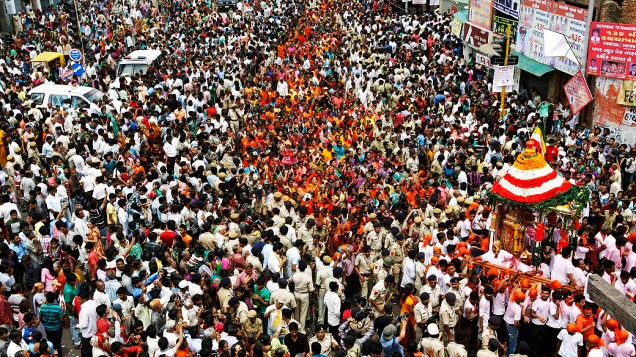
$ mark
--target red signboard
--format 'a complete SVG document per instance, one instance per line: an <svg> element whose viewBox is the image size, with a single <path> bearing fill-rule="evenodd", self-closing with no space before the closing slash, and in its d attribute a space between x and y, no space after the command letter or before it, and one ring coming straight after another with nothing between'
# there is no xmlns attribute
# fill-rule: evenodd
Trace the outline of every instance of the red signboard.
<svg viewBox="0 0 636 357"><path fill-rule="evenodd" d="M591 75L622 79L636 79L636 25L598 22L592 22L590 30L588 49L588 59L586 67L587 73Z"/></svg>
<svg viewBox="0 0 636 357"><path fill-rule="evenodd" d="M471 45L476 48L489 42L489 31L484 30L480 28L469 23L465 23L464 26L463 37L465 42Z"/></svg>

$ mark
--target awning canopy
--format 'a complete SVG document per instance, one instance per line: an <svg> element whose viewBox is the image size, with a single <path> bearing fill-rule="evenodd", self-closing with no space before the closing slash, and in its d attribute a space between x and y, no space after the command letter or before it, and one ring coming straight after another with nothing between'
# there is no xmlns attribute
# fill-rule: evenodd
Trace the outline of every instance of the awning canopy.
<svg viewBox="0 0 636 357"><path fill-rule="evenodd" d="M546 74L555 70L554 68L536 61L521 54L517 52L513 52L512 55L518 56L519 60L518 61L518 66L520 69L530 73L538 77L540 77Z"/></svg>
<svg viewBox="0 0 636 357"><path fill-rule="evenodd" d="M458 19L461 23L466 23L468 20L468 11L464 9L465 10L460 10L455 13L454 12L454 17Z"/></svg>
<svg viewBox="0 0 636 357"><path fill-rule="evenodd" d="M31 60L31 62L48 62L53 60L60 57L60 61L63 66L65 64L64 55L63 53L55 52L43 52L41 53Z"/></svg>

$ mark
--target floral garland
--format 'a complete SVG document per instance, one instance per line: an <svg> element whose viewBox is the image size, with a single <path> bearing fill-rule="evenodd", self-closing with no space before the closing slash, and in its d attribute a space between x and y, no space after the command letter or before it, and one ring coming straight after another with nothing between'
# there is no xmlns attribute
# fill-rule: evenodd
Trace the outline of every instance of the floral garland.
<svg viewBox="0 0 636 357"><path fill-rule="evenodd" d="M548 165L542 155L534 153L529 153L525 152L517 157L515 162L512 166L520 170L533 170L540 169Z"/></svg>
<svg viewBox="0 0 636 357"><path fill-rule="evenodd" d="M576 186L572 186L568 191L551 198L535 203L525 203L506 198L491 191L487 192L488 197L494 201L504 203L531 211L539 209L544 209L569 203L572 210L579 211L586 205L589 200L590 193L588 189Z"/></svg>

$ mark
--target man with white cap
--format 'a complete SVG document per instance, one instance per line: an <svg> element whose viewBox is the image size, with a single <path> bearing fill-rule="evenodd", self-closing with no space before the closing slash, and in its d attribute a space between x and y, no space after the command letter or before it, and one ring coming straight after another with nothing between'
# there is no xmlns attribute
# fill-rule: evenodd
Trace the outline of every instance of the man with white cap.
<svg viewBox="0 0 636 357"><path fill-rule="evenodd" d="M440 339L440 332L438 326L434 323L430 323L427 327L428 337L423 338L419 345L420 350L422 351L424 356L440 357L444 357L444 345Z"/></svg>

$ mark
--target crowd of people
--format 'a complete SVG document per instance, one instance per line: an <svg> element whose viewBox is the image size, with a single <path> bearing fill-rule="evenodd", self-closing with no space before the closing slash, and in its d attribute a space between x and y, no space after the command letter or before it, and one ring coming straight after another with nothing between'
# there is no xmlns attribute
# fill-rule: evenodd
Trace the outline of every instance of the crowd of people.
<svg viewBox="0 0 636 357"><path fill-rule="evenodd" d="M0 245L0 357L63 356L78 350L82 357L123 356L281 357L520 356L635 356L633 337L618 321L582 295L587 274L597 274L632 300L636 292L636 256L633 250L636 152L599 128L589 130L560 98L544 98L535 87L509 93L501 116L499 93L491 93L490 71L463 53L463 41L450 33L452 15L418 9L407 14L393 4L379 1L239 1L236 8L222 14L210 1L131 0L112 2L78 0L81 38L68 27L73 21L59 4L40 10L30 7L14 17L15 36L1 45L0 215L5 242ZM526 251L517 258L491 238L492 214L487 192L510 168L539 120L549 137L545 158L558 174L592 194L576 226L577 245L562 247L558 238L562 221L550 226L539 263ZM83 41L85 75L67 80L74 86L91 86L106 93L97 110L74 107L71 100L39 107L26 92L45 82L65 83L59 72L29 61L43 50L68 54L77 41ZM163 50L164 60L127 79L115 77L117 61L135 49ZM479 268L479 259L512 269ZM536 283L532 276L549 277L551 284ZM63 337L74 345L62 347Z"/></svg>

